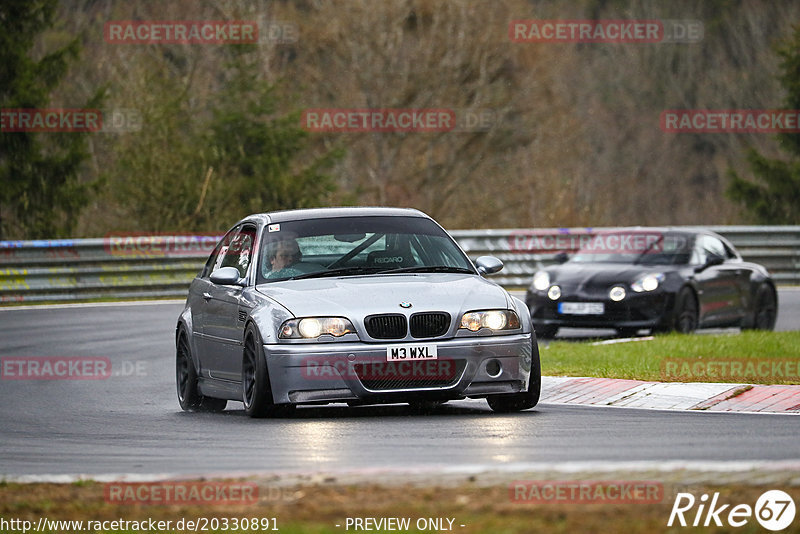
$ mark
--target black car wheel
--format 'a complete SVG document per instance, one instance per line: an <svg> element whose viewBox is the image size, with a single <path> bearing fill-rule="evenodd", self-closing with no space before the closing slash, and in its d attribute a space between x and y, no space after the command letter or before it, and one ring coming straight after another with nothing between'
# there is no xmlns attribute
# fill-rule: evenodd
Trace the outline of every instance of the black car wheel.
<svg viewBox="0 0 800 534"><path fill-rule="evenodd" d="M258 332L251 324L247 329L245 336L242 371L243 401L246 415L254 418L273 417L286 414L295 406L291 405L276 405L273 401L266 361Z"/></svg>
<svg viewBox="0 0 800 534"><path fill-rule="evenodd" d="M685 286L679 293L676 302L674 317L674 328L677 332L684 333L692 333L698 328L698 307L697 300L692 290Z"/></svg>
<svg viewBox="0 0 800 534"><path fill-rule="evenodd" d="M201 411L218 412L224 410L228 402L224 399L218 399L204 396L199 393L197 385L198 381L198 375L192 357L186 333L182 331L179 335L176 348L176 380L178 400L182 409L186 411Z"/></svg>
<svg viewBox="0 0 800 534"><path fill-rule="evenodd" d="M486 397L489 406L494 412L505 413L520 411L532 408L538 404L541 390L541 374L539 353L535 340L532 344L532 355L531 370L528 390L524 392L513 394L494 395Z"/></svg>
<svg viewBox="0 0 800 534"><path fill-rule="evenodd" d="M765 330L770 331L774 329L777 315L777 300L773 289L768 285L764 283L759 289L756 295L755 302L753 322L752 328L758 330Z"/></svg>

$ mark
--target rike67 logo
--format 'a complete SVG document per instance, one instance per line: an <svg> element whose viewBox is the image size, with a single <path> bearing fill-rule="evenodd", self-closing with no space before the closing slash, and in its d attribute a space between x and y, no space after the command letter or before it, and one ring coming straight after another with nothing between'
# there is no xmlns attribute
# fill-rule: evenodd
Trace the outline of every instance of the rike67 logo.
<svg viewBox="0 0 800 534"><path fill-rule="evenodd" d="M736 528L744 526L754 517L763 528L772 531L781 531L791 525L795 517L796 509L795 504L791 496L780 490L768 490L757 499L754 508L747 504L738 504L733 506L729 503L723 504L719 501L720 494L716 491L709 501L709 494L703 494L698 500L690 493L678 493L674 502L667 525L671 527L676 521L679 526L707 527L713 525L721 527L725 524Z"/></svg>

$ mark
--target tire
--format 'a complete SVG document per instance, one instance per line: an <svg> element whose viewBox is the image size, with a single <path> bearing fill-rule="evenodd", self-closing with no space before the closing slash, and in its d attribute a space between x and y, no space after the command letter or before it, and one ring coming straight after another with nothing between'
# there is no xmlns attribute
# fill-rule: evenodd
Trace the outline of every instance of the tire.
<svg viewBox="0 0 800 534"><path fill-rule="evenodd" d="M774 330L777 314L777 299L774 290L767 284L763 284L757 291L754 305L752 326L748 329L770 331Z"/></svg>
<svg viewBox="0 0 800 534"><path fill-rule="evenodd" d="M532 341L532 354L531 371L528 389L527 391L513 394L508 394L488 396L487 399L488 404L492 411L499 413L507 413L521 411L535 407L538 403L541 390L541 374L540 361L538 347L535 341Z"/></svg>
<svg viewBox="0 0 800 534"><path fill-rule="evenodd" d="M255 327L251 323L246 329L243 354L242 375L242 398L246 414L253 418L275 417L288 414L295 406L291 405L278 405L274 404L266 362L260 337Z"/></svg>
<svg viewBox="0 0 800 534"><path fill-rule="evenodd" d="M186 411L220 412L224 410L227 404L227 400L203 396L198 392L198 375L191 355L191 351L186 332L180 331L176 346L176 381L178 401L182 409Z"/></svg>
<svg viewBox="0 0 800 534"><path fill-rule="evenodd" d="M676 332L683 333L692 333L698 328L698 307L697 300L692 290L688 287L684 287L678 294L674 311L673 328Z"/></svg>

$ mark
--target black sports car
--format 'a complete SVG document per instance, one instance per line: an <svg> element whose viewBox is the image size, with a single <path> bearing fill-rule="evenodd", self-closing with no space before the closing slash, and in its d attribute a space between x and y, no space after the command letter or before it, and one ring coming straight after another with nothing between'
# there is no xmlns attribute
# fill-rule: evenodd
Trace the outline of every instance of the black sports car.
<svg viewBox="0 0 800 534"><path fill-rule="evenodd" d="M560 327L615 328L622 335L635 335L639 330L691 332L700 327L737 327L768 330L774 329L777 312L777 294L773 280L763 266L745 261L725 238L710 231L699 229L626 228L606 231L581 237L580 249L570 258L562 252L557 258L561 263L536 272L525 299L538 337L554 337Z"/></svg>

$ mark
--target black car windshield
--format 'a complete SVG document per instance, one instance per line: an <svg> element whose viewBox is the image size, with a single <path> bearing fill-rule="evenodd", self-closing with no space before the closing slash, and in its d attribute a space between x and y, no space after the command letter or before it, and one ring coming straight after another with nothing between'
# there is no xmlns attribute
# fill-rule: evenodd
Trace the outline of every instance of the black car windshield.
<svg viewBox="0 0 800 534"><path fill-rule="evenodd" d="M265 229L259 255L258 283L322 277L412 272L476 272L471 263L446 232L431 220L421 217L383 216L360 216L302 220L271 224Z"/></svg>
<svg viewBox="0 0 800 534"><path fill-rule="evenodd" d="M609 232L587 237L578 252L568 260L575 263L610 263L656 265L678 265L687 264L691 256L692 240L690 235L680 233L652 231L636 231L634 232Z"/></svg>

